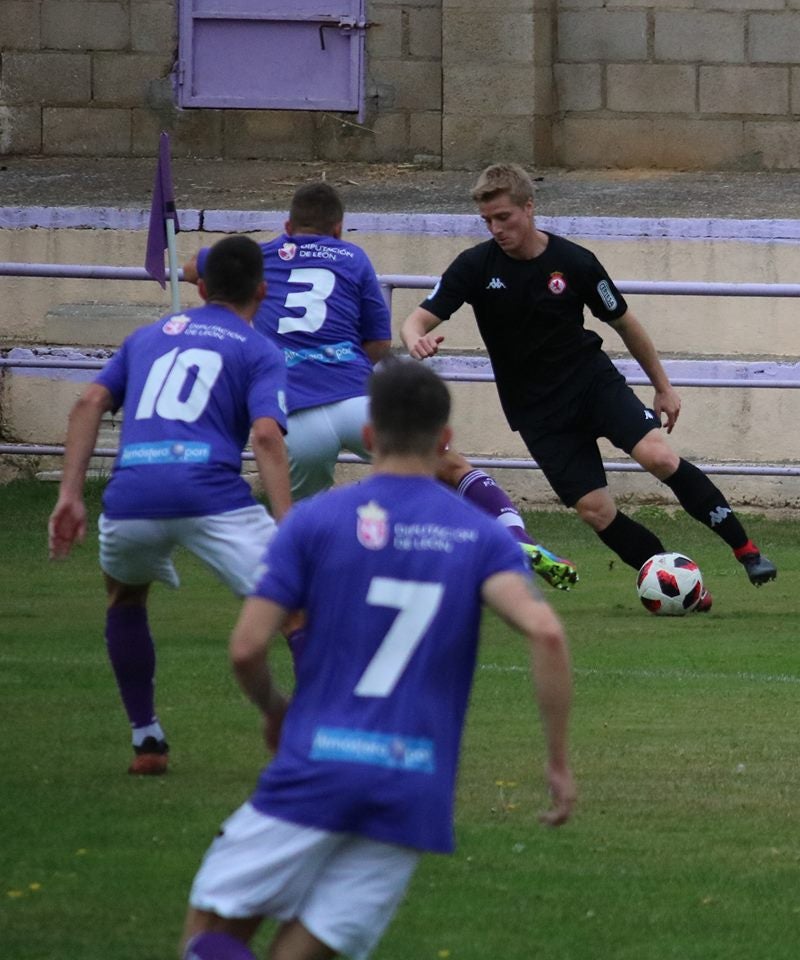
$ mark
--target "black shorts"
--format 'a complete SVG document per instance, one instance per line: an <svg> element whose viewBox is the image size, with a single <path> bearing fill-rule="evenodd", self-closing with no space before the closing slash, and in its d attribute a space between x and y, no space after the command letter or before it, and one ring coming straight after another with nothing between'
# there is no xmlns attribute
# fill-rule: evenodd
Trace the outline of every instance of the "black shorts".
<svg viewBox="0 0 800 960"><path fill-rule="evenodd" d="M628 454L647 433L660 427L660 421L654 412L643 404L609 360L607 365L597 364L594 375L579 394L544 420L531 416L519 427L519 432L529 451L541 468L552 488L566 506L572 507L585 494L608 485L597 440L602 436Z"/></svg>

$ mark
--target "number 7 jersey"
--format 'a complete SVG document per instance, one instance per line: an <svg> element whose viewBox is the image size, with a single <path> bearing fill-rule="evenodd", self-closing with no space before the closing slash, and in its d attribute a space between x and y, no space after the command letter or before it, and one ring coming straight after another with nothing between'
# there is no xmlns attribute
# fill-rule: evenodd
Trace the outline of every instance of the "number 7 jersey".
<svg viewBox="0 0 800 960"><path fill-rule="evenodd" d="M106 517L117 519L183 517L216 514L252 505L256 501L241 474L241 453L248 440L253 420L272 417L285 432L286 372L282 355L230 309L220 305L209 304L164 318L131 334L95 380L111 392L115 411L124 406L119 452L102 502Z"/></svg>
<svg viewBox="0 0 800 960"><path fill-rule="evenodd" d="M431 478L377 474L361 483L325 493L296 505L284 520L266 555L266 568L253 593L288 608L307 611L306 639L296 662L296 689L283 726L278 754L262 774L252 802L260 811L286 820L333 831L353 832L382 841L443 853L453 848L452 809L461 733L474 670L481 611L481 586L492 575L508 571L530 576L521 550L506 528Z"/></svg>
<svg viewBox="0 0 800 960"><path fill-rule="evenodd" d="M331 236L313 235L283 236L261 246L264 257L267 294L254 320L254 327L284 351L288 375L288 413L367 394L366 385L372 366L362 347L364 341L391 339L390 315L373 266L361 247Z"/></svg>

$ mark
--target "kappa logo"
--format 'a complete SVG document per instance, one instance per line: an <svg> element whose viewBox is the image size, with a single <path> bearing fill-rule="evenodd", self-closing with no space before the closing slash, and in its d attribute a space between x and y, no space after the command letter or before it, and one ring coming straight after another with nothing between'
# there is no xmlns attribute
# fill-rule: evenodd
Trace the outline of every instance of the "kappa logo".
<svg viewBox="0 0 800 960"><path fill-rule="evenodd" d="M561 272L555 272L551 274L547 284L549 291L555 295L560 295L564 293L566 289L566 282Z"/></svg>
<svg viewBox="0 0 800 960"><path fill-rule="evenodd" d="M487 289L497 290L502 289L506 289L506 286L500 278L493 277L488 284L486 288Z"/></svg>
<svg viewBox="0 0 800 960"><path fill-rule="evenodd" d="M728 515L732 514L732 509L728 507L719 506L710 512L709 517L710 523L712 528L724 521Z"/></svg>
<svg viewBox="0 0 800 960"><path fill-rule="evenodd" d="M282 260L287 261L291 260L295 257L297 250L296 244L286 241L278 251L278 255Z"/></svg>
<svg viewBox="0 0 800 960"><path fill-rule="evenodd" d="M441 278L438 278L431 292L425 299L430 300L434 298L438 292L440 288L441 284Z"/></svg>
<svg viewBox="0 0 800 960"><path fill-rule="evenodd" d="M651 420L655 419L654 413L650 409L646 408L644 410L644 418L647 420Z"/></svg>

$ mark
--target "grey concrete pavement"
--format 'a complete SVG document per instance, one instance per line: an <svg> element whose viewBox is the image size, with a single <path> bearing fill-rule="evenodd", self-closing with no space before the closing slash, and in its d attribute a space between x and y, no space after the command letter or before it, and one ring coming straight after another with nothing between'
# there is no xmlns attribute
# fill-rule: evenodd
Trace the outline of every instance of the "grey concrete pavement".
<svg viewBox="0 0 800 960"><path fill-rule="evenodd" d="M178 208L237 210L284 210L297 184L323 178L335 185L343 195L347 209L354 212L473 213L469 192L476 175L472 172L432 170L409 164L336 164L324 162L232 161L174 160L172 165ZM667 218L800 219L800 192L797 173L681 173L653 171L575 171L530 169L537 182L537 211L546 216L579 216ZM0 206L84 206L140 208L149 206L155 159L51 159L5 158L0 165Z"/></svg>

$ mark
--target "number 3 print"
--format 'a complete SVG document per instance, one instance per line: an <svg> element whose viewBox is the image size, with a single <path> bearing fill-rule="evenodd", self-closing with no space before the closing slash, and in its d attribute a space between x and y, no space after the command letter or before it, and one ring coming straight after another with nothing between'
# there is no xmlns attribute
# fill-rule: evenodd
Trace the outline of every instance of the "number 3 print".
<svg viewBox="0 0 800 960"><path fill-rule="evenodd" d="M284 302L285 308L299 308L305 310L301 317L289 316L281 317L278 322L278 334L297 332L313 333L321 328L326 318L327 312L326 301L334 290L336 278L332 271L319 268L296 268L291 270L288 280L290 284L310 285L309 289L289 293Z"/></svg>

